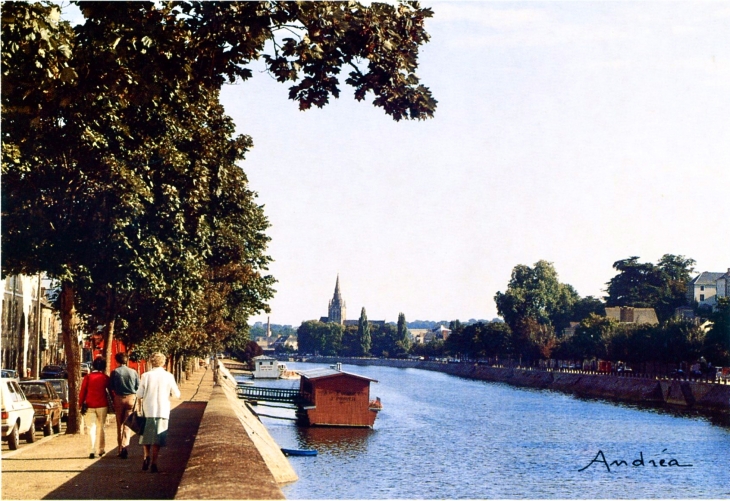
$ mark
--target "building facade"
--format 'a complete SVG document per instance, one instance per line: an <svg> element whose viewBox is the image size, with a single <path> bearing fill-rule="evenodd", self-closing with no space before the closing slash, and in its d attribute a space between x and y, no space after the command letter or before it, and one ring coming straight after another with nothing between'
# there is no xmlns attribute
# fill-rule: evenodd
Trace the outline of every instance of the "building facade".
<svg viewBox="0 0 730 501"><path fill-rule="evenodd" d="M687 288L687 297L690 304L696 303L698 306L702 306L714 308L717 304L717 297L725 297L729 295L728 285L730 274L730 268L727 273L721 272L703 272L689 282Z"/></svg>
<svg viewBox="0 0 730 501"><path fill-rule="evenodd" d="M1 326L0 343L0 363L3 369L16 370L20 376L38 376L41 368L45 365L60 362L63 358L63 346L60 319L47 297L49 281L38 275L31 276L17 275L7 277L0 282L2 293L2 301L0 305Z"/></svg>

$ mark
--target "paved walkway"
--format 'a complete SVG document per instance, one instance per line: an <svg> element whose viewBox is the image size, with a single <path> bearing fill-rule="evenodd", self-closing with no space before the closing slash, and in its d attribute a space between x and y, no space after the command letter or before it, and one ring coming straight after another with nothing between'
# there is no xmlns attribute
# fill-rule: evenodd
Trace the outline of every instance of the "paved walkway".
<svg viewBox="0 0 730 501"><path fill-rule="evenodd" d="M123 460L116 456L116 427L114 415L110 417L105 428L107 454L101 458L88 459L90 446L87 435L58 435L47 437L33 444L23 444L15 452L2 451L2 500L46 499L172 499L175 495L191 452L202 416L213 387L212 370L201 367L189 380L180 385L181 399L172 401L168 446L161 449L158 463L160 474L152 474L141 470L143 452L137 436L133 436L129 449L129 459Z"/></svg>

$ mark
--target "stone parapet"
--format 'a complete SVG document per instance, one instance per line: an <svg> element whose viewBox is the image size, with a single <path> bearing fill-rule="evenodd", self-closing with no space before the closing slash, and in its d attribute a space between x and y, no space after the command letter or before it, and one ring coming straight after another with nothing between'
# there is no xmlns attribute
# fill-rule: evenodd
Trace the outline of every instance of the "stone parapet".
<svg viewBox="0 0 730 501"><path fill-rule="evenodd" d="M296 480L297 476L275 442L258 419L242 405L235 392L235 379L217 360L217 383L213 389L201 421L190 458L174 499L285 499L279 484Z"/></svg>

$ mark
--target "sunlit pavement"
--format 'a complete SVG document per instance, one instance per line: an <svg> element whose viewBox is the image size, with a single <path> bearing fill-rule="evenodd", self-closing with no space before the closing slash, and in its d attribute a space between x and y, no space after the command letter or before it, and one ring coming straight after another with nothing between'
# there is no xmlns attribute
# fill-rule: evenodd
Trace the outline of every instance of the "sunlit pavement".
<svg viewBox="0 0 730 501"><path fill-rule="evenodd" d="M168 446L161 450L159 461L160 474L152 474L141 470L142 448L138 443L138 437L133 435L129 450L129 459L121 460L116 454L116 426L114 417L109 415L105 429L106 453L102 458L89 459L90 445L87 434L65 435L65 422L60 434L42 437L42 432L37 432L35 444L27 444L22 439L17 451L10 451L4 442L2 450L2 499L170 499L174 497L195 439L195 435L213 384L211 371L201 367L188 381L180 385L182 396L180 400L173 400L168 441Z"/></svg>

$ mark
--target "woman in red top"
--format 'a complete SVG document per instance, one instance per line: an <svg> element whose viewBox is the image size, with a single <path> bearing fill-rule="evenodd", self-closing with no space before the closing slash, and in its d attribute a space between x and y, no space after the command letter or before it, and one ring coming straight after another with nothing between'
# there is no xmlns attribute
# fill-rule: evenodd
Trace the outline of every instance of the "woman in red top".
<svg viewBox="0 0 730 501"><path fill-rule="evenodd" d="M105 454L105 440L104 427L106 420L108 407L107 394L107 389L110 385L110 378L103 372L106 366L106 362L103 358L99 357L92 362L92 372L84 377L82 383L79 398L81 404L86 406L87 410L84 415L84 419L89 429L89 435L91 443L91 452L88 458L93 459L95 456L95 443L98 443L100 457Z"/></svg>

